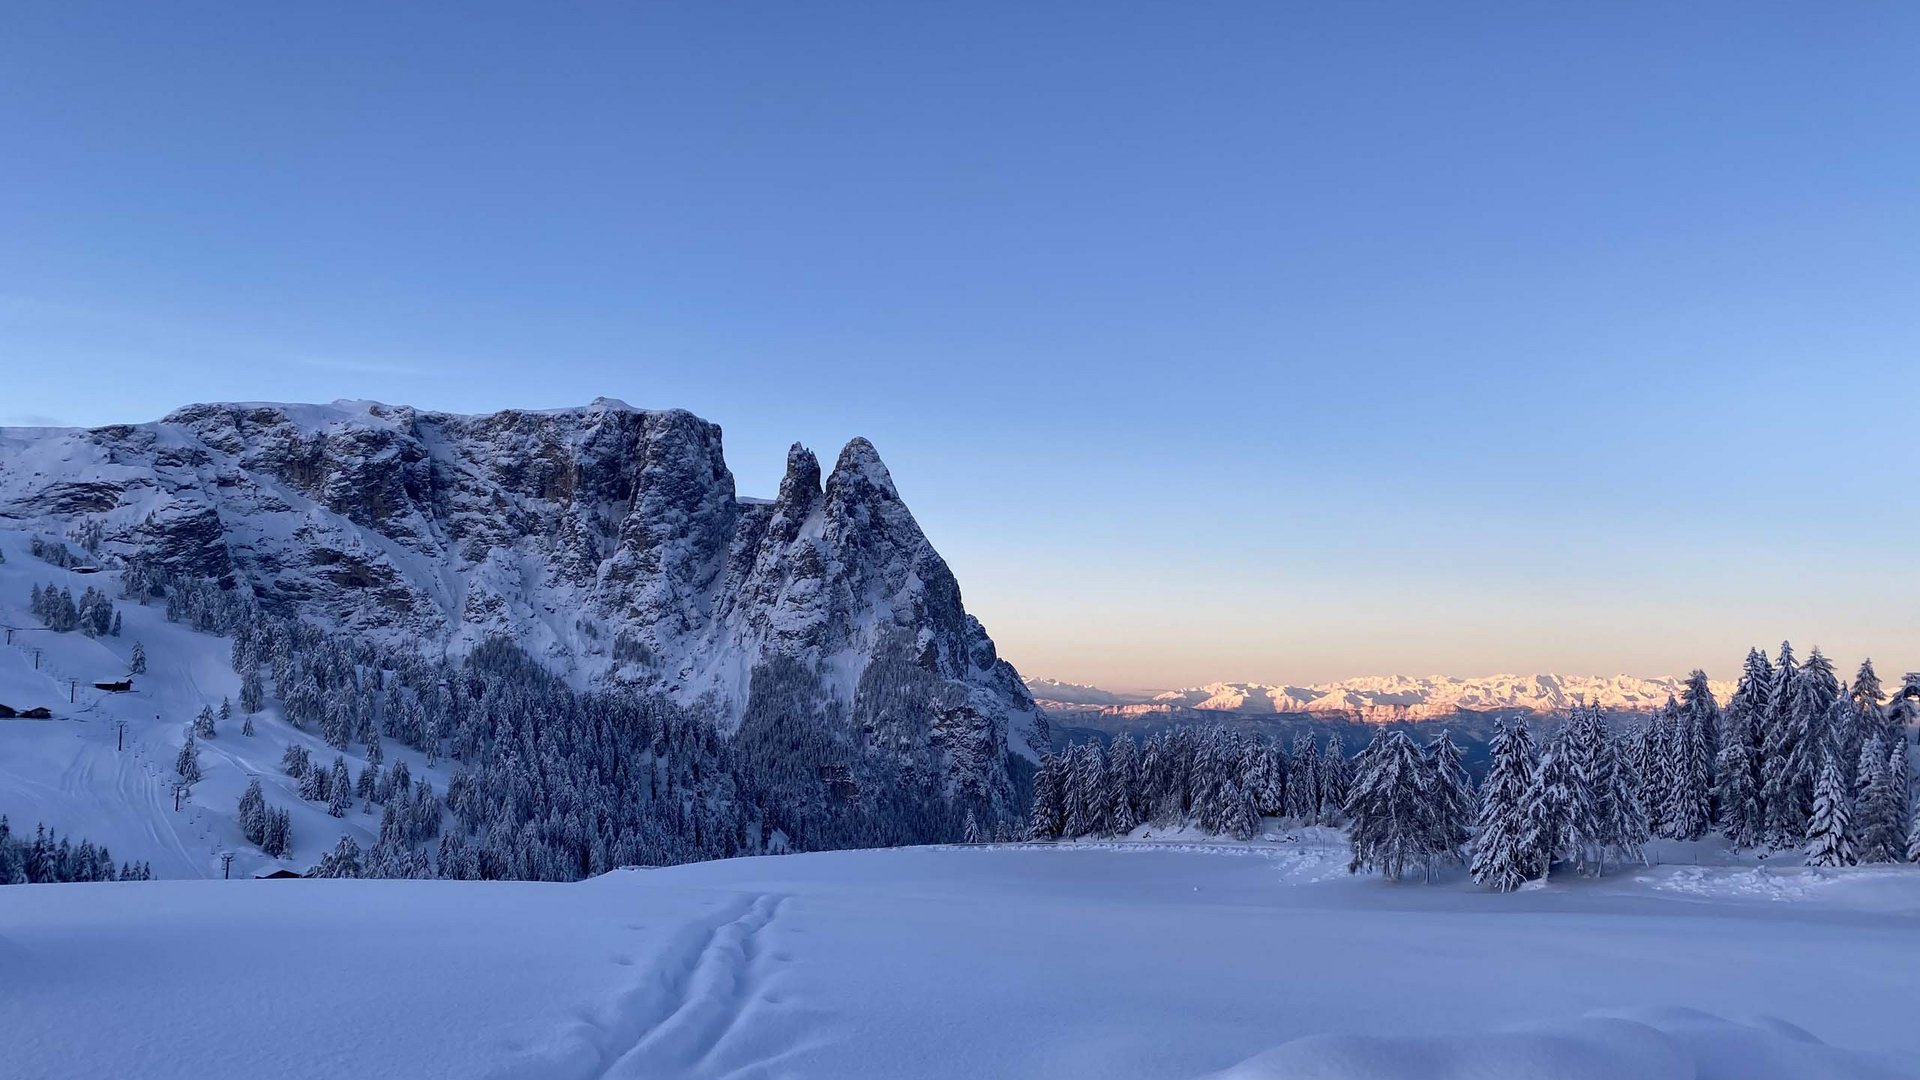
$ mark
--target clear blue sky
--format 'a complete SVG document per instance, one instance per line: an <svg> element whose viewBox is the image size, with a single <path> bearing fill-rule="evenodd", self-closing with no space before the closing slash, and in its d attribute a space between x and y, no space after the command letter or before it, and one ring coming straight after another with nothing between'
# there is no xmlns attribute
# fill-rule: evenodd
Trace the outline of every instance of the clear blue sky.
<svg viewBox="0 0 1920 1080"><path fill-rule="evenodd" d="M1231 678L1306 681L1370 672L1734 670L1745 644L1792 638L1891 670L1920 666L1916 410L1920 365L1920 6L1909 4L1256 4L16 5L0 37L0 423L148 420L187 400L366 397L462 411L582 403L598 395L693 410L722 424L743 493L771 494L791 439L831 455L851 435L870 436L1001 647L1026 672L1139 687Z"/></svg>

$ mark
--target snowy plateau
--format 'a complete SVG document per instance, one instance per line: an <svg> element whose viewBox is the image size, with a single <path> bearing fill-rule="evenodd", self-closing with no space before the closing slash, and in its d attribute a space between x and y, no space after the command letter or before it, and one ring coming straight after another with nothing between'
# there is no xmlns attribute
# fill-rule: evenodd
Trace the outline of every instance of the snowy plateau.
<svg viewBox="0 0 1920 1080"><path fill-rule="evenodd" d="M130 572L210 582L343 639L459 659L504 636L575 691L654 695L722 733L757 723L755 672L774 667L849 764L829 782L858 788L903 767L988 817L1016 818L1020 774L1046 740L1045 718L974 619L869 444L850 443L828 477L797 447L776 500L739 499L710 423L603 401L584 409L459 417L370 404L191 406L158 423L96 430L0 430L0 702L53 717L0 719L0 811L19 832L40 824L151 868L154 880L0 886L0 1078L16 1080L339 1078L935 1080L939 1078L1601 1080L1797 1080L1920 1077L1920 874L1912 864L1823 869L1727 850L1719 840L1654 842L1648 865L1490 894L1450 866L1419 884L1351 874L1342 833L1272 820L1245 842L1147 826L1108 842L941 844L734 857L647 868L596 863L582 881L254 879L319 864L343 836L374 853L394 816L358 799L338 817L282 767L289 746L356 773L406 771L431 794L449 793L463 764L413 736L330 739L269 685L246 735L240 710L196 741L198 781L177 784L189 719L247 695L233 636L128 597ZM47 588L109 596L119 632L49 631L29 600ZM246 837L236 806L254 781L291 826L288 850L272 857ZM705 776L665 787L698 817L722 802ZM919 672L875 686L876 669ZM674 750L646 763L666 777Z"/></svg>

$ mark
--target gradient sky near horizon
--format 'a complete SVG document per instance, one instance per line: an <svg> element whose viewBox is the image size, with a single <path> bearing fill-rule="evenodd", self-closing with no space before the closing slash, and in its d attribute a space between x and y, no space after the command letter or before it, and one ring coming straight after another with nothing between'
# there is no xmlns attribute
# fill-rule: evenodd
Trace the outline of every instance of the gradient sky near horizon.
<svg viewBox="0 0 1920 1080"><path fill-rule="evenodd" d="M602 394L719 421L742 493L771 495L792 439L831 456L849 436L868 435L1004 653L1026 673L1144 689L1236 678L1301 683L1366 673L1734 671L1749 643L1820 645L1848 666L1870 652L1885 674L1919 667L1920 109L1920 7L1914 5L1266 3L15 5L0 21L0 424L150 420L187 401L377 399L459 411L580 404Z"/></svg>

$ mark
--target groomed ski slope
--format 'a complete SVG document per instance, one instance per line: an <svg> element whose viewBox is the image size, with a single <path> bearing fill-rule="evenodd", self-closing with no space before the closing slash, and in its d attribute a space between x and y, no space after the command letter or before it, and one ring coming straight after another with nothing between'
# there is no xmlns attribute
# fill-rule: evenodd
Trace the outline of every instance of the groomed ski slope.
<svg viewBox="0 0 1920 1080"><path fill-rule="evenodd" d="M1493 896L1459 882L1396 886L1340 873L1341 850L1312 838L1261 848L1172 844L890 850L765 857L605 875L579 884L352 881L118 883L0 888L1 1075L15 1078L252 1080L259 1077L674 1078L917 1080L924 1078L1357 1078L1806 1080L1920 1075L1920 1027L1912 1023L1920 948L1920 874L1904 868L1839 871L1671 866Z"/></svg>
<svg viewBox="0 0 1920 1080"><path fill-rule="evenodd" d="M282 866L304 870L346 834L368 848L377 837L379 818L356 810L336 820L321 805L299 799L296 781L280 772L279 761L289 743L305 745L316 761L329 765L338 753L313 732L284 723L273 698L255 719L256 736L244 737L238 706L240 680L231 667L231 640L166 621L164 601L141 604L122 599L118 571L79 575L29 555L30 534L0 529L0 626L14 628L11 644L0 644L0 702L17 710L46 705L56 714L52 721L0 719L0 811L15 829L28 831L41 822L73 839L107 845L117 862L148 860L157 878L220 878L223 852L233 852L235 878ZM67 588L77 599L88 586L107 592L124 621L122 636L91 639L78 632L47 632L27 610L33 586ZM270 860L241 837L236 822L236 805L250 778L259 777L268 804L290 810L294 849L285 861ZM175 761L189 723L204 705L217 711L223 698L234 701L234 718L219 725L214 739L199 741L202 779L174 810ZM448 770L426 767L423 756L386 739L384 766L404 759L416 779L425 778L444 794ZM92 684L124 678L136 640L145 647L148 669L125 695L96 691ZM345 755L356 776L366 765L357 745Z"/></svg>

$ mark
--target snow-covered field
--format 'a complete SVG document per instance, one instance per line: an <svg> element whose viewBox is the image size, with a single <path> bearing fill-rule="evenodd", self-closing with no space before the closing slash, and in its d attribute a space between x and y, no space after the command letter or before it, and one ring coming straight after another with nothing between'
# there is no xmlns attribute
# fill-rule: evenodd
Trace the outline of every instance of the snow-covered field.
<svg viewBox="0 0 1920 1080"><path fill-rule="evenodd" d="M1920 1076L1920 1030L1910 1020L1920 981L1920 872L1673 866L1495 896L1455 883L1392 886L1339 873L1342 851L1305 836L1300 843L1237 847L1187 843L890 850L766 857L613 874L576 884L353 881L117 883L0 888L1 1075L16 1078L476 1077L905 1078L1450 1077L1814 1078Z"/></svg>

